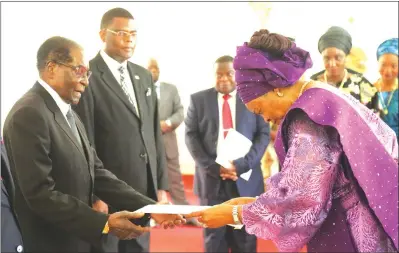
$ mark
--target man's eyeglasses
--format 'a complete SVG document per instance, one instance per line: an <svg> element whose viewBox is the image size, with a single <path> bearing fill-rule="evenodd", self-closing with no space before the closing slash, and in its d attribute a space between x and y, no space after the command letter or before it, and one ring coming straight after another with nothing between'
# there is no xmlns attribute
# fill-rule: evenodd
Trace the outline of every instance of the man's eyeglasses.
<svg viewBox="0 0 399 253"><path fill-rule="evenodd" d="M137 31L128 31L130 32L124 31L116 31L109 29L107 29L107 31L112 33L116 35L116 36L123 37L129 36L129 37L133 36L133 37L137 35Z"/></svg>
<svg viewBox="0 0 399 253"><path fill-rule="evenodd" d="M56 60L52 60L49 62L53 62L57 64L58 64L71 68L73 70L77 77L81 78L85 76L86 75L88 79L90 77L92 73L89 69L84 66L80 65L76 66L70 65Z"/></svg>
<svg viewBox="0 0 399 253"><path fill-rule="evenodd" d="M234 77L235 76L235 72L234 71L230 71L226 74L222 73L216 73L216 77L219 79L220 79L225 75L229 76L230 77Z"/></svg>

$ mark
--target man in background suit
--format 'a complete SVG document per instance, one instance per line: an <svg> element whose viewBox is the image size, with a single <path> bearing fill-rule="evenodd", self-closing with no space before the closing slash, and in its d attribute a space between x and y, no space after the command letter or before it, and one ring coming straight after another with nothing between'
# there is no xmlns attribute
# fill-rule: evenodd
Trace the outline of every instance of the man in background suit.
<svg viewBox="0 0 399 253"><path fill-rule="evenodd" d="M94 194L105 200L118 210L126 209L132 211L156 202L138 192L104 168L87 138L83 124L71 108L70 104L77 104L88 83L90 72L85 61L82 48L75 42L62 37L52 37L43 43L37 52L37 65L40 77L31 89L13 106L6 119L4 127L4 141L8 154L12 174L15 181L15 193L14 204L21 228L26 252L89 252L90 245L98 245L110 233L122 239L131 239L149 230L133 224L130 219L142 218L142 214L127 212L119 212L109 215L91 209ZM166 215L150 215L154 220L165 225L171 225L175 222L183 221L180 216Z"/></svg>
<svg viewBox="0 0 399 253"><path fill-rule="evenodd" d="M168 172L168 191L171 197L173 204L182 205L189 205L185 193L180 168L179 157L179 153L176 133L175 130L183 122L184 116L184 111L178 91L175 85L159 81L160 71L158 61L153 58L149 60L147 69L151 72L155 87L158 99L159 115L161 128L165 149ZM194 226L199 225L196 219L187 220L187 224L194 225Z"/></svg>
<svg viewBox="0 0 399 253"><path fill-rule="evenodd" d="M3 144L3 140L1 137L1 186L2 190L1 199L1 252L23 252L23 243L19 225L13 206L14 194L15 188L13 180L11 173L9 169L9 164L7 155L6 150Z"/></svg>
<svg viewBox="0 0 399 253"><path fill-rule="evenodd" d="M185 122L186 127L185 142L196 164L195 179L195 193L199 196L201 205L216 205L237 197L252 197L260 195L264 190L264 186L260 161L269 142L269 127L262 118L248 111L245 106L236 94L236 85L234 77L233 60L232 56L222 56L215 62L215 88L204 90L192 95ZM244 229L236 230L228 226L216 229L204 228L205 244L205 252L229 252L229 248L234 252L256 252L256 237L246 233ZM233 161L230 168L223 168L214 161L220 151L220 145L231 127L253 142L250 150L245 157ZM253 170L247 182L240 176L244 173Z"/></svg>
<svg viewBox="0 0 399 253"><path fill-rule="evenodd" d="M95 148L105 167L112 171L118 178L122 178L129 185L133 187L139 192L156 201L167 201L166 191L168 184L165 155L159 121L157 98L151 75L146 69L129 61L133 54L136 44L137 33L135 19L126 9L116 8L108 11L102 16L100 36L105 46L89 64L93 73L90 79L90 85L82 96L80 103L75 108L87 130L89 139ZM114 240L104 246L104 250L110 252L129 252L149 252L149 232L133 240L118 241ZM95 206L107 213L108 208L105 201L97 200ZM111 207L110 214L114 211Z"/></svg>

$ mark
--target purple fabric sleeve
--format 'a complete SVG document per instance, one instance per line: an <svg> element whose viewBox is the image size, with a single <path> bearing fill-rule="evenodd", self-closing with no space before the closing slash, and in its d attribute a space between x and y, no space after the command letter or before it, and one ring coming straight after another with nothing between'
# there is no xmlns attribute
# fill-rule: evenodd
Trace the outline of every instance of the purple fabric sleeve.
<svg viewBox="0 0 399 253"><path fill-rule="evenodd" d="M293 120L289 127L289 147L282 171L269 179L267 191L254 202L243 207L243 222L248 233L253 234L260 238L273 240L280 251L291 252L297 252L310 240L323 223L331 207L332 195L332 190L338 171L339 157L342 151L338 138L331 138L331 133L328 133L326 128L315 124L305 116L302 115Z"/></svg>

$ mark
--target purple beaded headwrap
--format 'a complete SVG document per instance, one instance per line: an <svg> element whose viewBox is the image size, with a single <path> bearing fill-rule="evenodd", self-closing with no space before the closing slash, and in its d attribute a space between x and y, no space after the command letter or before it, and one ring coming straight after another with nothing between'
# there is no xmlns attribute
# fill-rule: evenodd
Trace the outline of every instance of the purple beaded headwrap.
<svg viewBox="0 0 399 253"><path fill-rule="evenodd" d="M293 42L291 48L285 51L284 55L280 57L275 57L261 50L248 47L247 43L240 47L237 47L237 54L234 60L235 77L237 84L237 92L241 99L245 104L254 99L261 96L274 89L290 86L300 79L304 72L312 66L312 61L309 53L306 51L298 47Z"/></svg>

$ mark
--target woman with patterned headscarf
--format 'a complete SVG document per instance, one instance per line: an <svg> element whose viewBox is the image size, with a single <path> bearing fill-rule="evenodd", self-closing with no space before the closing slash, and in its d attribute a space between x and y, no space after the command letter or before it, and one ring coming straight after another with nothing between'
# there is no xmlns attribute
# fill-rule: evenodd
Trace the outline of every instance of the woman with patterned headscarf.
<svg viewBox="0 0 399 253"><path fill-rule="evenodd" d="M351 96L343 93L329 85L319 82L300 79L304 72L312 66L312 61L308 52L298 47L282 35L270 33L266 30L261 30L253 35L249 42L238 48L234 63L238 94L250 111L263 116L264 120L280 123L275 143L276 152L283 170L268 180L266 192L256 198L237 198L207 209L187 215L187 217L198 217L198 221L210 228L215 228L230 224L243 224L247 232L263 239L273 241L281 252L297 252L306 244L308 252L396 252L398 245L398 145L395 134L380 118Z"/></svg>
<svg viewBox="0 0 399 253"><path fill-rule="evenodd" d="M398 83L398 38L393 38L383 42L377 49L377 59L379 63L379 71L381 76L379 80L375 83L375 87L379 90L378 94L379 110L381 118L393 129L398 137L399 125L399 112L398 106L399 106Z"/></svg>
<svg viewBox="0 0 399 253"><path fill-rule="evenodd" d="M334 26L327 30L320 38L318 44L318 49L322 56L325 69L311 76L311 79L324 82L336 87L346 93L350 94L367 106L369 108L375 110L377 106L377 103L375 97L376 89L362 74L346 67L346 57L350 54L352 47L352 37L346 30L340 27Z"/></svg>

